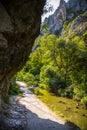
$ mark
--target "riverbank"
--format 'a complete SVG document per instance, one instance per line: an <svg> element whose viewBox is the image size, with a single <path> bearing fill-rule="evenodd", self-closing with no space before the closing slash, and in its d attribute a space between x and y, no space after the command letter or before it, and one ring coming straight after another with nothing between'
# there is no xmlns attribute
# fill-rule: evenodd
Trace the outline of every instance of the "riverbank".
<svg viewBox="0 0 87 130"><path fill-rule="evenodd" d="M53 94L48 92L48 91L40 89L38 91L38 88L34 89L36 90L33 90L39 99L43 102L53 111L62 118L69 122L73 122L76 126L80 127L81 130L87 130L87 109L85 109L81 106L83 105L77 104L79 103L71 99L60 97L58 97Z"/></svg>

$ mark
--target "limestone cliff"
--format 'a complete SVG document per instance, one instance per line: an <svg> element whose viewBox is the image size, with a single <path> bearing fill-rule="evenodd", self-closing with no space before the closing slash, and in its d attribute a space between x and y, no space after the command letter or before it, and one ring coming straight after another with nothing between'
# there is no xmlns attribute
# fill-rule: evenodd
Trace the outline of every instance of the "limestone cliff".
<svg viewBox="0 0 87 130"><path fill-rule="evenodd" d="M39 34L40 26L41 16L43 9L44 3L45 5L45 0L23 0L0 0L0 95L3 100L7 95L10 81L10 80L13 75L22 68L26 61L30 52L35 39Z"/></svg>
<svg viewBox="0 0 87 130"><path fill-rule="evenodd" d="M57 9L53 15L49 16L50 17L46 19L46 22L49 28L49 32L52 33L53 33L57 30L60 30L62 28L63 24L63 23L66 19L66 6L64 0L61 0L60 3L59 7Z"/></svg>
<svg viewBox="0 0 87 130"><path fill-rule="evenodd" d="M70 2L66 3L67 17L67 19L71 19L71 20L77 16L79 14L87 10L87 1L85 0L81 1L83 0L72 0L74 1L70 0L68 1Z"/></svg>
<svg viewBox="0 0 87 130"><path fill-rule="evenodd" d="M79 15L73 20L70 22L68 24L66 20L63 26L63 28L61 34L63 37L72 37L76 35L80 36L81 38L82 36L87 45L87 11Z"/></svg>
<svg viewBox="0 0 87 130"><path fill-rule="evenodd" d="M75 31L76 26L78 26L78 29L77 31L79 34L79 29L80 31L81 32L85 30L87 29L80 29L82 28L86 28L87 26L86 22L87 20L86 18L87 16L85 12L86 12L87 10L87 1L85 0L84 1L80 0L70 0L66 3L65 4L64 0L60 0L60 2L59 6L53 15L52 15L47 18L46 19L46 24L48 25L49 31L48 29L49 33L54 33L58 35L61 35L61 31L65 33L67 27L70 22L71 25L71 21L73 25L72 26L71 28L69 25L70 29L70 31L68 27L68 31L69 30L68 34L70 34L70 32ZM65 22L67 22L66 26L64 26ZM84 16L84 12L85 14ZM86 27L83 27L84 26ZM80 33L81 34L83 33Z"/></svg>
<svg viewBox="0 0 87 130"><path fill-rule="evenodd" d="M73 11L82 11L80 10L85 11L87 8L87 1L85 0L81 1L83 0L72 0L74 1L70 0L68 0L70 1L66 4L67 8L71 8L76 9Z"/></svg>

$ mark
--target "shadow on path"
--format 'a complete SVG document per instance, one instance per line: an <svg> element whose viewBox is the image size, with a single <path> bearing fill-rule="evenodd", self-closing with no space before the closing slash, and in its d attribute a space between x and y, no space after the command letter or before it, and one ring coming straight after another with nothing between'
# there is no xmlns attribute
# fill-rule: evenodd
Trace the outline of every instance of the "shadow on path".
<svg viewBox="0 0 87 130"><path fill-rule="evenodd" d="M23 84L20 85L21 88L20 88L23 92L24 96L20 98L17 96L12 96L10 100L10 105L6 105L6 103L3 110L3 114L4 115L0 116L0 130L78 130L80 129L71 129L67 123L66 123L58 117L51 111L40 101L36 98L34 94L28 90L26 86L23 86Z"/></svg>
<svg viewBox="0 0 87 130"><path fill-rule="evenodd" d="M38 117L38 115L32 112L25 107L25 106L18 103L17 103L13 105L8 109L4 109L4 116L3 116L1 120L0 118L0 130L69 130L68 125L66 124L62 125L64 124L60 124L54 121L47 119L45 119Z"/></svg>
<svg viewBox="0 0 87 130"><path fill-rule="evenodd" d="M27 121L28 125L26 129L27 130L68 130L68 128L67 124L63 124L65 125L61 124L60 124L57 122L53 121L49 119L45 119L41 118L36 114L28 110L28 112L26 114Z"/></svg>

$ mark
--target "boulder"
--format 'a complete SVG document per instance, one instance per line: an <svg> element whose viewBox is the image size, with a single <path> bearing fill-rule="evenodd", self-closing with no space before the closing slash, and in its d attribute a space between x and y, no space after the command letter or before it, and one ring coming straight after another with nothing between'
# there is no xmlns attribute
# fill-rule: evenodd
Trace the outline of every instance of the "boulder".
<svg viewBox="0 0 87 130"><path fill-rule="evenodd" d="M23 67L31 51L31 49L36 37L39 35L40 29L41 15L43 11L43 7L45 3L45 0L30 0L32 1L26 0L0 0L0 96L2 99L3 100L5 99L8 93L8 92L10 81L13 75Z"/></svg>

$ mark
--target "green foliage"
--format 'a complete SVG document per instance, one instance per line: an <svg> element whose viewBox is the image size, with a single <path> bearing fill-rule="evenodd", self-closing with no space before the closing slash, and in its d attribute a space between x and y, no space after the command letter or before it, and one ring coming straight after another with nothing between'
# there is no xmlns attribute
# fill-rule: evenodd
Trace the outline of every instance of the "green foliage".
<svg viewBox="0 0 87 130"><path fill-rule="evenodd" d="M87 96L85 96L81 99L81 103L87 108Z"/></svg>
<svg viewBox="0 0 87 130"><path fill-rule="evenodd" d="M22 93L20 90L20 87L16 85L15 81L16 77L14 76L11 82L9 90L9 95L20 95L21 97Z"/></svg>
<svg viewBox="0 0 87 130"><path fill-rule="evenodd" d="M43 95L42 92L41 92L39 87L35 87L37 88L30 88L30 89L34 94L38 96L42 96Z"/></svg>
<svg viewBox="0 0 87 130"><path fill-rule="evenodd" d="M73 92L75 85L73 83L72 85L68 87L65 89L65 94L64 92L65 95L64 96L69 98L73 98L73 93L75 92Z"/></svg>
<svg viewBox="0 0 87 130"><path fill-rule="evenodd" d="M38 81L36 81L37 76L36 78L32 73L26 72L27 73L19 72L17 75L16 80L21 81L23 81L27 83L27 85L30 85L28 86L33 85L37 85L38 83ZM37 78L37 80L38 80L38 79Z"/></svg>
<svg viewBox="0 0 87 130"><path fill-rule="evenodd" d="M78 84L74 89L74 96L73 94L74 99L78 100L79 101L84 97L85 97L86 94L87 96L87 84Z"/></svg>
<svg viewBox="0 0 87 130"><path fill-rule="evenodd" d="M54 69L54 67L52 70L51 66L43 66L40 73L40 86L41 88L45 88L49 90L49 91L57 94L57 90L60 88L64 88L65 87L65 83L64 82L61 78L59 75L58 77L58 75Z"/></svg>
<svg viewBox="0 0 87 130"><path fill-rule="evenodd" d="M68 28L67 27L69 23L69 21L67 20L65 20L63 26L64 28Z"/></svg>
<svg viewBox="0 0 87 130"><path fill-rule="evenodd" d="M86 44L87 42L87 31L85 31L82 36L82 37Z"/></svg>
<svg viewBox="0 0 87 130"><path fill-rule="evenodd" d="M48 31L48 26L46 20L44 20L44 22L42 24L42 30L47 31Z"/></svg>
<svg viewBox="0 0 87 130"><path fill-rule="evenodd" d="M18 95L20 93L20 89L19 86L13 86L11 85L9 89L11 89L9 91L9 95Z"/></svg>
<svg viewBox="0 0 87 130"><path fill-rule="evenodd" d="M78 100L78 101L83 97L84 91L83 90L79 90L79 88L77 86L74 90L74 99Z"/></svg>
<svg viewBox="0 0 87 130"><path fill-rule="evenodd" d="M22 71L17 74L16 80L21 80L26 82L29 86L33 85L35 86L39 86L42 88L47 89L52 92L58 95L66 97L73 98L77 100L81 100L87 93L87 88L86 90L87 84L86 85L87 81L87 49L85 45L84 40L77 36L73 37L74 38L65 39L61 37L57 37L56 35L52 34L50 35L46 34L36 39L34 46L34 48L39 44L39 46L35 48L34 50L29 57L29 59Z"/></svg>
<svg viewBox="0 0 87 130"><path fill-rule="evenodd" d="M73 92L75 85L75 84L70 85L72 86L67 87L64 89L62 88L58 89L58 95L64 97L73 98Z"/></svg>

